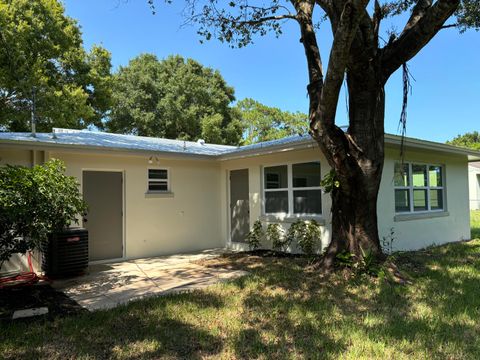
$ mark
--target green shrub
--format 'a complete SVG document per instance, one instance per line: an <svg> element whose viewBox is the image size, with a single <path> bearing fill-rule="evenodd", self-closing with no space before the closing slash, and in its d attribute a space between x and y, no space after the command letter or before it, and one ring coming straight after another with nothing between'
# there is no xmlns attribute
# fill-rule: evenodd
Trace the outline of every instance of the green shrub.
<svg viewBox="0 0 480 360"><path fill-rule="evenodd" d="M261 244L261 241L264 236L264 233L262 224L260 220L258 220L254 222L253 227L248 234L246 238L246 241L248 245L250 250L254 250L260 248Z"/></svg>
<svg viewBox="0 0 480 360"><path fill-rule="evenodd" d="M272 244L272 248L275 250L284 250L284 241L281 235L281 229L279 224L270 224L267 226L266 235L267 241Z"/></svg>
<svg viewBox="0 0 480 360"><path fill-rule="evenodd" d="M314 220L306 221L300 220L296 220L290 227L287 232L286 238L288 243L289 244L295 241L303 252L308 255L313 255L319 244L321 235L320 228L318 222Z"/></svg>
<svg viewBox="0 0 480 360"><path fill-rule="evenodd" d="M42 241L47 239L49 234L63 229L73 222L78 223L77 216L86 212L86 207L79 190L79 186L75 178L64 175L65 167L60 160L51 160L43 164L30 168L19 166L10 166L0 167L0 267L3 262L8 260L15 253L22 253L39 248Z"/></svg>

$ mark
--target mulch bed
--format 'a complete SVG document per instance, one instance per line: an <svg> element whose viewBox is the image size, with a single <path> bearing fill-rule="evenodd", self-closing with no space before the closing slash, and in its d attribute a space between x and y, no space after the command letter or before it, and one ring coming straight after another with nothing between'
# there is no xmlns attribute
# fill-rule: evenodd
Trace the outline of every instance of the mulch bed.
<svg viewBox="0 0 480 360"><path fill-rule="evenodd" d="M53 320L54 318L86 312L88 311L83 308L76 302L63 293L54 289L49 284L37 284L37 285L18 287L19 288L8 288L0 289L0 322L11 321L37 321L41 319ZM38 308L40 307L48 307L49 312L45 315L13 320L11 320L14 312L18 310L33 308Z"/></svg>
<svg viewBox="0 0 480 360"><path fill-rule="evenodd" d="M291 253L280 251L265 249L259 249L255 250L251 250L249 251L240 252L240 254L245 254L254 256L265 257L287 258L307 258L312 257L307 255L298 253Z"/></svg>

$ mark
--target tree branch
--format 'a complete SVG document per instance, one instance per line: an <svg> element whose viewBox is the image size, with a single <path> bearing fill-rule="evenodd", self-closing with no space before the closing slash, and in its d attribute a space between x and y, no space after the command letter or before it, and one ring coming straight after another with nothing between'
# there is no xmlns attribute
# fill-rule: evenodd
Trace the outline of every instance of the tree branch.
<svg viewBox="0 0 480 360"><path fill-rule="evenodd" d="M298 20L301 32L301 37L300 41L304 47L307 60L309 79L309 95L317 96L321 89L323 84L323 68L319 49L314 28L312 17L313 16L314 2L309 0L301 2L297 1L292 1L297 11L296 19ZM317 94L313 93L317 90Z"/></svg>
<svg viewBox="0 0 480 360"><path fill-rule="evenodd" d="M408 30L418 23L419 20L425 15L427 11L432 5L432 0L418 0L418 1L414 7L413 7L411 15L403 31L404 32Z"/></svg>
<svg viewBox="0 0 480 360"><path fill-rule="evenodd" d="M334 35L334 40L330 54L329 63L322 92L320 103L320 109L323 126L327 127L334 125L336 111L340 89L343 81L349 56L351 46L361 20L364 15L368 0L353 0L347 2L344 7L337 29Z"/></svg>
<svg viewBox="0 0 480 360"><path fill-rule="evenodd" d="M437 33L441 29L443 25L459 6L460 0L437 0L435 4L427 8L423 7L431 0L419 0L413 11L410 19L401 35L396 39L388 43L382 50L382 57L383 81L385 82L393 72L394 72L404 63L408 61L416 55Z"/></svg>
<svg viewBox="0 0 480 360"><path fill-rule="evenodd" d="M457 27L460 26L456 23L452 24L443 25L441 28L441 29L445 29Z"/></svg>
<svg viewBox="0 0 480 360"><path fill-rule="evenodd" d="M373 22L373 26L374 36L375 45L378 46L379 33L381 20L383 19L382 9L380 5L378 0L375 0L374 5L374 13L372 18Z"/></svg>
<svg viewBox="0 0 480 360"><path fill-rule="evenodd" d="M286 19L290 19L297 20L296 16L292 14L285 14L283 15L271 16L260 18L261 19L252 20L238 21L234 23L237 25L257 25L265 22L272 21L277 21Z"/></svg>

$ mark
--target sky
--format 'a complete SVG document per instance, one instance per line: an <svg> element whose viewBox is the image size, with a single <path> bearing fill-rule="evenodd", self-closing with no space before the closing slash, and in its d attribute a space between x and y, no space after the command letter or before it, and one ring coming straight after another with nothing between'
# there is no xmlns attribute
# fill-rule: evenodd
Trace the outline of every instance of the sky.
<svg viewBox="0 0 480 360"><path fill-rule="evenodd" d="M182 1L178 0L169 6L162 0L155 0L156 14L152 14L146 0L64 0L67 15L77 20L82 30L84 43L87 50L94 44L102 45L111 52L113 69L127 65L129 60L143 53L154 53L160 59L175 54L195 59L204 65L218 69L229 85L234 87L237 100L250 97L266 105L294 112L308 112L308 99L306 95L306 86L308 82L306 62L303 47L299 41L299 28L294 22L284 24L284 35L278 38L272 34L254 39L255 43L243 49L232 49L226 44L213 40L201 44L194 26L183 26ZM480 33L472 30L460 35L457 29L447 29L441 31L408 65L413 78L411 94L408 101L407 136L429 140L443 142L465 132L480 131ZM386 88L386 103L385 128L388 133L397 134L402 102L401 70L396 72L388 82ZM328 26L322 26L318 34L318 41L321 49L324 64L328 63L328 54L332 38ZM347 124L346 93L342 91L337 112L337 125ZM386 25L401 30L401 22Z"/></svg>

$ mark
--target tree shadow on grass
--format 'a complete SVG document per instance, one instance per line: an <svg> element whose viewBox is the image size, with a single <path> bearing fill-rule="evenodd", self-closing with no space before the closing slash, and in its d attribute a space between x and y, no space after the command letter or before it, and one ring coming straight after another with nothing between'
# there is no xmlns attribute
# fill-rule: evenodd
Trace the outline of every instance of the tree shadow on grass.
<svg viewBox="0 0 480 360"><path fill-rule="evenodd" d="M79 357L102 358L192 358L230 356L237 358L337 358L341 356L372 358L376 357L447 358L480 358L480 242L453 244L419 252L397 255L397 265L411 276L413 284L401 285L365 276L346 280L339 273L327 279L321 278L317 272L308 270L308 262L304 259L257 258L248 256L212 261L212 266L229 266L249 271L250 275L212 289L139 301L116 309L59 320L39 326L21 325L4 329L0 334L0 349L8 349L1 355L6 358L66 358ZM226 335L219 332L226 329Z"/></svg>
<svg viewBox="0 0 480 360"><path fill-rule="evenodd" d="M292 260L266 259L237 259L237 266L251 272L251 276L234 282L243 290L243 324L241 332L235 341L235 353L237 358L253 358L261 356L273 358L279 357L334 358L347 351L364 351L363 356L374 356L376 345L378 351L390 351L400 356L420 358L480 358L480 243L461 243L448 245L420 252L402 254L398 258L399 266L411 275L413 284L400 285L384 280L361 277L346 282L337 275L325 280L316 274L304 270L305 263L301 261L292 264ZM358 336L357 340L348 339L351 332Z"/></svg>
<svg viewBox="0 0 480 360"><path fill-rule="evenodd" d="M350 303L361 304L361 312L379 320L370 323L362 321L361 317L355 317L354 313L360 310L358 306L353 308L340 305L343 312L357 320L356 326L364 332L371 341L387 344L399 344L405 341L414 346L405 346L404 350L415 352L418 358L425 354L432 358L480 358L480 327L478 321L480 314L480 245L451 244L422 252L408 253L399 258L400 262L404 261L404 265L414 262L417 272L412 274L413 284L406 287L386 282L381 282L375 296L367 298L362 297L360 293L347 295L354 300Z"/></svg>
<svg viewBox="0 0 480 360"><path fill-rule="evenodd" d="M46 322L41 326L30 326L26 324L17 324L5 332L6 338L0 340L8 350L1 355L6 359L60 359L81 357L102 359L113 358L154 358L165 357L170 358L193 359L218 354L223 348L222 340L204 329L172 316L172 312L164 310L171 302L173 295L137 302L108 311L100 311L72 317L56 322ZM195 291L190 293L175 295L175 303L180 302L194 311L198 307L214 309L223 306L223 300L214 294L206 292Z"/></svg>

